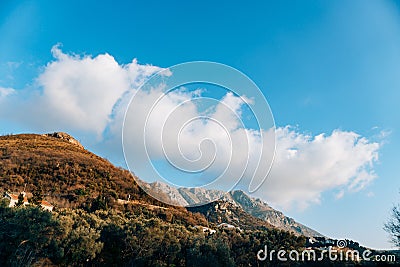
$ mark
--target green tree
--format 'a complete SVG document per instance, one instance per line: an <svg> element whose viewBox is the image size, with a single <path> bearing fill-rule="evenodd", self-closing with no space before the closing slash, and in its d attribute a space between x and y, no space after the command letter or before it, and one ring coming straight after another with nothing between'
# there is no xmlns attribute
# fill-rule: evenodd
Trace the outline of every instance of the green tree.
<svg viewBox="0 0 400 267"><path fill-rule="evenodd" d="M391 241L398 247L400 247L400 206L395 206L394 208L393 206L391 217L388 222L384 225L384 230L388 232L391 236Z"/></svg>
<svg viewBox="0 0 400 267"><path fill-rule="evenodd" d="M21 192L18 196L18 200L16 204L15 205L16 207L20 207L24 205L24 196Z"/></svg>
<svg viewBox="0 0 400 267"><path fill-rule="evenodd" d="M121 266L126 265L127 244L126 243L127 237L127 233L122 226L115 223L110 223L112 224L107 225L102 229L101 233L100 240L104 245L101 254L99 255L100 259L99 259L102 264L106 266Z"/></svg>
<svg viewBox="0 0 400 267"><path fill-rule="evenodd" d="M32 193L32 197L29 202L32 204L37 206L40 205L43 199L43 192L41 187L38 187L37 190L36 190Z"/></svg>
<svg viewBox="0 0 400 267"><path fill-rule="evenodd" d="M7 208L5 207L9 207L10 201L8 198L2 197L0 200L0 207Z"/></svg>
<svg viewBox="0 0 400 267"><path fill-rule="evenodd" d="M90 211L93 212L97 211L98 210L107 210L108 207L107 206L106 197L99 195L96 199L92 200L90 207Z"/></svg>
<svg viewBox="0 0 400 267"><path fill-rule="evenodd" d="M0 266L29 266L41 259L53 259L58 257L58 246L56 241L58 236L60 236L60 226L56 220L54 220L51 214L36 207L28 207L24 209L18 209L0 208Z"/></svg>
<svg viewBox="0 0 400 267"><path fill-rule="evenodd" d="M68 265L77 266L89 263L94 260L96 256L100 253L103 247L103 243L99 240L100 236L100 227L102 223L96 215L89 214L82 210L66 210L57 215L57 218L60 222L63 231L63 235L60 241L59 245L62 252L62 256L61 263Z"/></svg>

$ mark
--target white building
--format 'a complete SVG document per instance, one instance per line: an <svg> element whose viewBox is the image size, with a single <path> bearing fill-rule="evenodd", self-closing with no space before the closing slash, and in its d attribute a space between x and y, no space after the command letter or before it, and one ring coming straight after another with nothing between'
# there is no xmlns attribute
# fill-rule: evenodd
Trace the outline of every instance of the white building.
<svg viewBox="0 0 400 267"><path fill-rule="evenodd" d="M9 199L10 201L9 207L13 207L17 204L19 195L15 194L13 194L6 192L4 195L4 197ZM29 205L29 203L25 192L21 192L21 193L24 197L24 201L23 205Z"/></svg>
<svg viewBox="0 0 400 267"><path fill-rule="evenodd" d="M4 197L9 199L10 201L9 207L13 207L17 204L19 195L6 192L4 195ZM49 203L48 201L44 200L41 201L41 206L43 209L51 212L53 210L54 206ZM21 193L24 197L24 201L23 205L25 206L30 204L29 203L25 192L21 192Z"/></svg>
<svg viewBox="0 0 400 267"><path fill-rule="evenodd" d="M41 206L43 209L51 212L53 210L54 206L50 204L50 203L44 200L41 201Z"/></svg>

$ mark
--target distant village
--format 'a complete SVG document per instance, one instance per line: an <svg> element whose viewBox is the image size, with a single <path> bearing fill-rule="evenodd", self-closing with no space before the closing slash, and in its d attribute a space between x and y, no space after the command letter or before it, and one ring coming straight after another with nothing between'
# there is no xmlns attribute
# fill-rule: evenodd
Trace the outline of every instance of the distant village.
<svg viewBox="0 0 400 267"><path fill-rule="evenodd" d="M361 247L360 247L359 243L352 240L347 239L343 239L337 240L339 239L334 239L322 236L316 236L314 237L310 237L306 239L306 248L319 248L325 250L326 250L330 247L339 247L343 248L345 247L348 249L365 249ZM340 244L341 241L344 244Z"/></svg>
<svg viewBox="0 0 400 267"><path fill-rule="evenodd" d="M7 192L4 193L3 197L9 200L9 207L14 207L19 205L19 201L23 203L20 203L20 204L25 206L30 205L27 195L25 191L23 191L19 194L15 194ZM45 200L41 200L40 203L40 205L43 209L51 212L52 211L54 207L52 204ZM21 198L20 196L21 194Z"/></svg>

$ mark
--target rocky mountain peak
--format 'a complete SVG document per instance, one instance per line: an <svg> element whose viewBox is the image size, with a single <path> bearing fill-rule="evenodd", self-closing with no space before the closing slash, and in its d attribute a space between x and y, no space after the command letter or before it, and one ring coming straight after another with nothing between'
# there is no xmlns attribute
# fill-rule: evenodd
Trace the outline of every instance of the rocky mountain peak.
<svg viewBox="0 0 400 267"><path fill-rule="evenodd" d="M246 216L238 210L238 208L251 215L280 229L297 234L311 237L316 236L322 236L321 234L297 222L293 219L286 216L281 212L274 209L260 199L251 197L241 190L235 190L230 192L201 188L176 188L160 182L156 182L151 184L141 183L151 192L164 192L171 202L188 207L190 210L199 211L207 216L205 217L215 216L219 218L215 221L219 223L225 222L235 225L234 221L242 216ZM228 216L224 220L219 217ZM234 216L236 213L241 215ZM219 214L218 216L214 214Z"/></svg>
<svg viewBox="0 0 400 267"><path fill-rule="evenodd" d="M70 135L64 132L55 132L51 133L43 134L43 136L56 138L64 140L81 148L84 149L83 145L73 137Z"/></svg>

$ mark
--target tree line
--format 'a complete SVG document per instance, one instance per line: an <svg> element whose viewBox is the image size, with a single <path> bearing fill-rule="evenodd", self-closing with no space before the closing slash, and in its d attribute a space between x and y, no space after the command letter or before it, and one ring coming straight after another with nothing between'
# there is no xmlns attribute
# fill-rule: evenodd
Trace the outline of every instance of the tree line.
<svg viewBox="0 0 400 267"><path fill-rule="evenodd" d="M259 266L256 256L257 251L265 245L272 249L301 249L304 245L304 237L296 237L286 232L273 229L243 230L236 230L217 229L216 233L203 232L202 227L197 227L184 219L168 220L161 214L145 208L138 208L126 207L126 211L119 211L115 209L99 209L95 210L75 209L60 209L51 213L43 210L39 207L34 205L11 208L2 199L0 210L0 266L29 266L33 265L86 266Z"/></svg>

